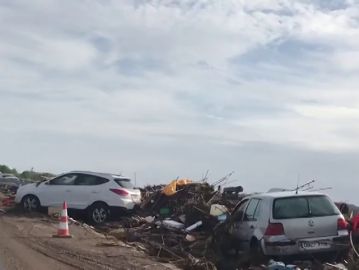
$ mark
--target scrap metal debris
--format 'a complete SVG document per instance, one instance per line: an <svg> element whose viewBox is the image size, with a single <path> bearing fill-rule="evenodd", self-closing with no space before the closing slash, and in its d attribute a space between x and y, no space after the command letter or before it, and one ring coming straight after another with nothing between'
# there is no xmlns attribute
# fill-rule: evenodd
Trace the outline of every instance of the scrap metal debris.
<svg viewBox="0 0 359 270"><path fill-rule="evenodd" d="M188 179L177 179L172 181L167 185L147 186L141 190L143 200L140 208L135 215L124 217L119 222L112 222L96 228L111 236L123 241L158 258L160 262L172 263L184 269L308 269L359 269L350 267L350 265L357 265L356 253L352 252L350 258L342 264L323 264L312 261L299 261L292 264L285 264L281 262L271 261L266 265L254 267L243 263L249 262L244 255L240 255L234 262L226 261L217 240L222 231L224 222L228 217L235 206L246 196L241 186L222 188L218 185L228 180L229 175L215 182L217 188L205 181L194 182ZM353 251L355 245L359 244L353 242Z"/></svg>
<svg viewBox="0 0 359 270"><path fill-rule="evenodd" d="M187 179L175 179L167 185L149 186L145 187L142 192L143 201L137 215L125 217L119 222L111 223L97 228L100 230L119 239L145 250L150 254L157 257L161 262L171 262L185 269L217 269L216 264L219 259L213 241L214 230L217 224L223 222L228 214L230 208L237 204L240 199L231 197L231 200L224 199L221 192L208 183L203 181L197 182Z"/></svg>

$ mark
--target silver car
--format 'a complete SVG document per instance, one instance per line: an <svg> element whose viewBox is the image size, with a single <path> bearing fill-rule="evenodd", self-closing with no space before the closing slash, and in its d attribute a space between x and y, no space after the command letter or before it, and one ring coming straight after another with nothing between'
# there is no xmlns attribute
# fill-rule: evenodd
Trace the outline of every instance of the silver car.
<svg viewBox="0 0 359 270"><path fill-rule="evenodd" d="M349 240L347 227L347 223L343 216L329 197L323 194L310 192L298 192L298 194L295 192L286 192L264 193L250 196L243 199L237 206L232 213L227 226L228 233L238 249L247 251L258 252L265 255L274 256L292 255L314 253L322 253L346 250L349 246Z"/></svg>

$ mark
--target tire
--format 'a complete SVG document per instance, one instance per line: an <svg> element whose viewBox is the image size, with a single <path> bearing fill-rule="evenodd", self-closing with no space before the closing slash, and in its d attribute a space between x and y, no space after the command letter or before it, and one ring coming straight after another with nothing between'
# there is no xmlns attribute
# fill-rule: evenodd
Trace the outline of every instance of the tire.
<svg viewBox="0 0 359 270"><path fill-rule="evenodd" d="M228 232L227 231L226 224L220 224L219 226L215 231L213 239L213 244L217 251L218 252L224 257L228 257L232 255L233 255L232 252L234 247L233 242L234 242L232 238Z"/></svg>
<svg viewBox="0 0 359 270"><path fill-rule="evenodd" d="M330 258L334 258L336 259L335 262L340 262L346 260L348 260L349 256L350 249L348 249L350 248L339 251L332 255L335 255Z"/></svg>
<svg viewBox="0 0 359 270"><path fill-rule="evenodd" d="M39 199L36 196L32 195L27 195L25 196L24 196L21 202L22 208L26 211L28 212L39 211L41 207Z"/></svg>
<svg viewBox="0 0 359 270"><path fill-rule="evenodd" d="M105 222L109 217L109 207L104 203L95 203L89 207L88 210L88 217L90 222L95 225L99 225Z"/></svg>
<svg viewBox="0 0 359 270"><path fill-rule="evenodd" d="M220 241L220 251L221 251L223 255L227 257L232 255L233 257L233 250L234 248L236 253L237 251L237 249L235 249L233 243L233 239L228 235L223 235L221 240Z"/></svg>
<svg viewBox="0 0 359 270"><path fill-rule="evenodd" d="M265 256L262 249L260 241L255 238L254 237L251 241L250 246L250 256L252 264L257 265L258 265L262 264L265 259Z"/></svg>

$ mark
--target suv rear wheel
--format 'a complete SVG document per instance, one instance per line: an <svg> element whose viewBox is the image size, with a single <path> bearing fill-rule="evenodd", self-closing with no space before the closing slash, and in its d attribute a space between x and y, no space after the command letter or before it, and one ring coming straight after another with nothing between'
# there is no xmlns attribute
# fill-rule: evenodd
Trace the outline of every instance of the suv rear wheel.
<svg viewBox="0 0 359 270"><path fill-rule="evenodd" d="M88 215L89 219L93 224L98 225L103 223L108 219L109 215L109 207L104 203L94 203L93 205L88 208Z"/></svg>

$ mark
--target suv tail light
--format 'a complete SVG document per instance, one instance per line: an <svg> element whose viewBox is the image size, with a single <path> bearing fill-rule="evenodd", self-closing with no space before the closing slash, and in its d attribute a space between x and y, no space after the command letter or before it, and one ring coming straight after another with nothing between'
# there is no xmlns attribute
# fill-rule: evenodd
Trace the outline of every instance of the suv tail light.
<svg viewBox="0 0 359 270"><path fill-rule="evenodd" d="M341 230L347 230L348 228L348 224L346 220L342 218L339 218L337 222L337 227L338 231Z"/></svg>
<svg viewBox="0 0 359 270"><path fill-rule="evenodd" d="M267 228L264 235L269 236L284 235L284 228L282 223L269 223Z"/></svg>
<svg viewBox="0 0 359 270"><path fill-rule="evenodd" d="M129 194L130 193L125 190L121 189L111 189L109 190L115 193L120 196L128 196Z"/></svg>

